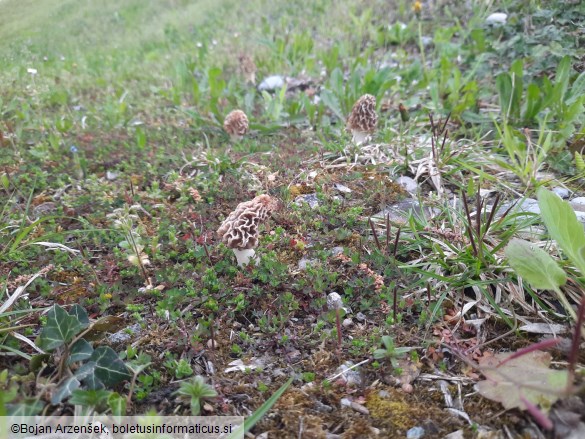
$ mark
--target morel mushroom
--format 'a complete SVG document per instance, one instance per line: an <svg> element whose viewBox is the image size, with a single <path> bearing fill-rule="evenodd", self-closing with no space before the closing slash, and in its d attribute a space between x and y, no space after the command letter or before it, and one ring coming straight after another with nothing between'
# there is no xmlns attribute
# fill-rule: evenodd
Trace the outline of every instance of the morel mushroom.
<svg viewBox="0 0 585 439"><path fill-rule="evenodd" d="M352 111L348 118L347 125L348 130L352 133L353 141L358 145L359 145L367 141L376 128L378 117L376 113L376 100L374 96L365 93L354 105Z"/></svg>
<svg viewBox="0 0 585 439"><path fill-rule="evenodd" d="M246 82L253 84L255 84L256 66L252 58L244 54L239 56L239 63L240 63L239 67L241 72L244 77Z"/></svg>
<svg viewBox="0 0 585 439"><path fill-rule="evenodd" d="M260 224L266 220L272 211L276 209L277 204L276 200L267 195L263 194L256 197L251 201L240 203L236 208L224 221L217 231L217 234L221 241L234 251L238 264L240 267L248 264L253 258L255 261L255 249L258 243Z"/></svg>
<svg viewBox="0 0 585 439"><path fill-rule="evenodd" d="M224 129L230 137L233 142L239 141L248 131L248 125L249 127L248 119L246 115L243 111L239 110L232 110L226 117L224 121Z"/></svg>

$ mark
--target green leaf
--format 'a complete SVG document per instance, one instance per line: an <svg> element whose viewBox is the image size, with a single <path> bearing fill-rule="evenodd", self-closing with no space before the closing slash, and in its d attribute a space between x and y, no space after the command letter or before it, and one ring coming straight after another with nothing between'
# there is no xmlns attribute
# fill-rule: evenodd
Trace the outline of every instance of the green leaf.
<svg viewBox="0 0 585 439"><path fill-rule="evenodd" d="M47 317L47 323L42 330L39 339L39 347L46 351L51 351L59 347L68 342L84 328L83 323L78 320L77 316L68 314L63 308L58 305L54 305L49 311Z"/></svg>
<svg viewBox="0 0 585 439"><path fill-rule="evenodd" d="M70 309L69 314L75 316L76 316L79 321L83 326L83 328L86 328L90 323L87 313L84 308L77 304L76 304Z"/></svg>
<svg viewBox="0 0 585 439"><path fill-rule="evenodd" d="M6 404L7 414L10 416L34 416L39 414L43 409L45 405L42 401L31 398L27 398L25 401L17 404Z"/></svg>
<svg viewBox="0 0 585 439"><path fill-rule="evenodd" d="M585 246L585 233L583 225L578 221L575 213L568 203L564 201L555 194L542 187L537 191L537 196L542 217L551 237L556 240L561 249L578 269L585 275L585 256L580 252Z"/></svg>
<svg viewBox="0 0 585 439"><path fill-rule="evenodd" d="M324 105L337 116L340 120L345 121L345 116L343 113L339 99L330 91L326 89L323 89L320 96Z"/></svg>
<svg viewBox="0 0 585 439"><path fill-rule="evenodd" d="M125 416L126 412L126 399L121 396L116 392L112 392L109 397L107 403L112 412L112 415L116 417L121 416Z"/></svg>
<svg viewBox="0 0 585 439"><path fill-rule="evenodd" d="M90 360L95 362L95 375L108 387L112 386L123 380L132 378L131 376L122 360L121 361L115 351L109 347L105 346L101 346L94 350Z"/></svg>
<svg viewBox="0 0 585 439"><path fill-rule="evenodd" d="M526 241L519 239L512 239L506 248L505 253L508 258L510 264L514 270L536 289L555 290L566 283L566 275L551 256L543 250Z"/></svg>
<svg viewBox="0 0 585 439"><path fill-rule="evenodd" d="M281 386L269 399L252 414L249 418L245 419L244 424L235 430L227 439L234 439L241 438L247 432L267 413L280 397L287 389L293 381L294 377L290 377L288 381Z"/></svg>
<svg viewBox="0 0 585 439"><path fill-rule="evenodd" d="M101 389L97 390L84 390L78 389L73 391L69 399L68 403L75 405L79 405L87 407L96 407L104 405L110 396L111 392L106 390Z"/></svg>
<svg viewBox="0 0 585 439"><path fill-rule="evenodd" d="M81 383L74 375L65 381L53 394L51 398L51 404L55 405L60 403L71 395L73 391L79 388Z"/></svg>
<svg viewBox="0 0 585 439"><path fill-rule="evenodd" d="M569 91L569 96L566 101L566 105L571 105L578 100L582 98L585 93L585 72L582 72L573 83Z"/></svg>
<svg viewBox="0 0 585 439"><path fill-rule="evenodd" d="M478 383L479 394L489 399L500 402L506 409L519 408L523 410L527 408L521 397L535 405L540 405L544 407L550 407L559 397L559 390L566 388L570 376L566 370L553 370L549 369L551 358L549 353L541 351L534 351L524 355L505 361L512 354L508 353L500 353L493 356L485 356L479 360L480 370L487 379Z"/></svg>
<svg viewBox="0 0 585 439"><path fill-rule="evenodd" d="M70 356L67 361L67 365L75 362L88 360L91 356L93 352L93 348L85 339L81 339L76 342L71 346Z"/></svg>

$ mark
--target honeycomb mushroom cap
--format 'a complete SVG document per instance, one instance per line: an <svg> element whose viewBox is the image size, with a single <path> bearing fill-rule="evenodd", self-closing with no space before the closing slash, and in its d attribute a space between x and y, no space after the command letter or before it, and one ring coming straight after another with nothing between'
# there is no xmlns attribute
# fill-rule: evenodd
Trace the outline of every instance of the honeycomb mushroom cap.
<svg viewBox="0 0 585 439"><path fill-rule="evenodd" d="M246 115L243 111L239 110L232 110L226 117L224 121L224 130L232 137L240 137L245 135L248 131L249 124L248 119Z"/></svg>
<svg viewBox="0 0 585 439"><path fill-rule="evenodd" d="M277 207L277 201L268 195L264 194L256 197L250 201L240 203L232 213L226 218L217 231L218 238L230 248L238 250L253 249L258 245L259 227Z"/></svg>
<svg viewBox="0 0 585 439"><path fill-rule="evenodd" d="M354 105L347 121L347 126L351 131L355 131L367 133L372 133L375 129L377 124L378 118L376 111L376 98L368 93L359 98Z"/></svg>

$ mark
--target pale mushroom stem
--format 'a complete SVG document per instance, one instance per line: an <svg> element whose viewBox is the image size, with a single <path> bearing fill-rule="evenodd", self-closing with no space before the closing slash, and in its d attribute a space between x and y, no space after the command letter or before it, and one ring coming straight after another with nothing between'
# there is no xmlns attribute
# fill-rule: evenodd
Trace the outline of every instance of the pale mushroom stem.
<svg viewBox="0 0 585 439"><path fill-rule="evenodd" d="M352 130L353 140L356 145L360 145L366 142L370 136L371 135L367 132L362 131Z"/></svg>
<svg viewBox="0 0 585 439"><path fill-rule="evenodd" d="M242 135L234 134L230 134L230 140L232 143L236 143L242 140L243 136Z"/></svg>
<svg viewBox="0 0 585 439"><path fill-rule="evenodd" d="M240 267L250 264L248 263L252 260L256 261L258 259L255 255L255 250L253 249L233 249L233 251L237 259L238 265Z"/></svg>

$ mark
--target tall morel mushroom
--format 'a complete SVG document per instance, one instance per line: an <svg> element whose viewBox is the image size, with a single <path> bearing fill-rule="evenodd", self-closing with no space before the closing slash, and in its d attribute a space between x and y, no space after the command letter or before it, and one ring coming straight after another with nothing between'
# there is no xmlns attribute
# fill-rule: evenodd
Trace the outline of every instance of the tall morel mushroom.
<svg viewBox="0 0 585 439"><path fill-rule="evenodd" d="M246 82L253 84L256 82L255 77L256 72L257 68L252 58L245 54L239 55L239 68Z"/></svg>
<svg viewBox="0 0 585 439"><path fill-rule="evenodd" d="M250 260L255 259L255 249L258 245L259 231L259 227L277 207L277 201L268 195L263 194L256 197L250 201L240 203L232 213L226 218L217 231L217 234L221 241L234 251L239 267L249 264Z"/></svg>
<svg viewBox="0 0 585 439"><path fill-rule="evenodd" d="M368 93L359 98L354 105L347 121L347 128L352 133L353 141L358 145L365 143L375 130L377 124L378 118L376 111L376 98Z"/></svg>
<svg viewBox="0 0 585 439"><path fill-rule="evenodd" d="M239 141L248 131L249 124L248 119L246 115L243 111L239 110L232 110L226 117L224 121L224 129L230 137L233 142Z"/></svg>

